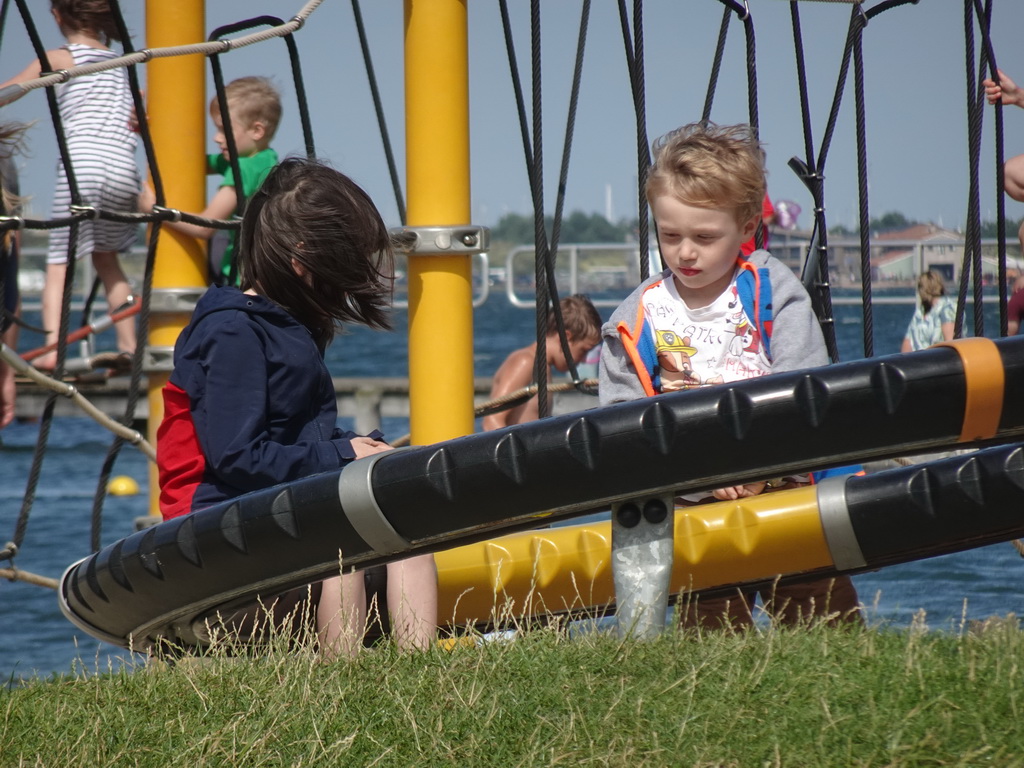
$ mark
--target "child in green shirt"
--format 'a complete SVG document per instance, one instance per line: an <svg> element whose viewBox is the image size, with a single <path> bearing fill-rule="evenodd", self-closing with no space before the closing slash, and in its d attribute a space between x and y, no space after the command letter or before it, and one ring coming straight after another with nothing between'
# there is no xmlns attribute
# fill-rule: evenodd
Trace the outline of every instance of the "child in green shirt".
<svg viewBox="0 0 1024 768"><path fill-rule="evenodd" d="M269 147L280 120L281 106L279 94L267 78L251 76L234 80L225 87L231 126L237 153L243 193L247 201L257 191L270 171L279 161L277 153ZM216 130L214 140L222 151L207 156L207 173L223 175L220 186L200 217L215 219L229 219L236 213L238 206L234 175L229 158L227 141L218 100L214 98L210 105L211 118ZM213 282L221 284L229 281L236 248L237 231L229 231L227 249L220 255L211 254L210 272ZM166 226L193 237L210 240L217 230L183 222L165 222ZM140 210L150 210L156 202L152 188L147 184L140 198ZM234 283L239 282L236 273Z"/></svg>

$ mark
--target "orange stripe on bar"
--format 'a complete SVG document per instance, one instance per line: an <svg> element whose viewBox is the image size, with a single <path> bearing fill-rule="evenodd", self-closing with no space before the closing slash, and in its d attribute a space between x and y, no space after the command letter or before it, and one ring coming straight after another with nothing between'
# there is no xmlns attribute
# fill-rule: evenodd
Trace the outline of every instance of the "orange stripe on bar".
<svg viewBox="0 0 1024 768"><path fill-rule="evenodd" d="M964 369L966 388L966 402L960 442L966 442L994 437L998 430L1005 393L1005 372L1001 356L995 343L990 339L982 337L973 337L938 343L934 346L947 346L956 350L961 358Z"/></svg>

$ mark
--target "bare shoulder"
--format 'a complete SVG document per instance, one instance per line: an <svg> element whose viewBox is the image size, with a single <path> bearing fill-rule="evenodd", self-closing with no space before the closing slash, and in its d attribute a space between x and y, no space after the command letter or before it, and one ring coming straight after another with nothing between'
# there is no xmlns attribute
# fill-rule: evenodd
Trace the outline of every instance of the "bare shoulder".
<svg viewBox="0 0 1024 768"><path fill-rule="evenodd" d="M516 350L509 354L494 375L492 392L496 395L506 393L526 386L532 381L535 353L533 345Z"/></svg>
<svg viewBox="0 0 1024 768"><path fill-rule="evenodd" d="M51 67L55 71L69 69L75 65L74 60L70 52L65 48L60 48L47 51L47 58Z"/></svg>

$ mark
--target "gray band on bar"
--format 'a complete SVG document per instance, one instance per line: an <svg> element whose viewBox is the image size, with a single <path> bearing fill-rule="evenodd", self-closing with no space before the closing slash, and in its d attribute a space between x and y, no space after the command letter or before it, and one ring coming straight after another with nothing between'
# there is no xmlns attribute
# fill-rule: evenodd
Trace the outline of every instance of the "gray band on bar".
<svg viewBox="0 0 1024 768"><path fill-rule="evenodd" d="M845 485L850 475L827 477L816 485L818 507L823 530L834 564L838 570L845 571L865 567L867 564L852 526L845 498Z"/></svg>
<svg viewBox="0 0 1024 768"><path fill-rule="evenodd" d="M375 463L387 453L379 453L362 459L358 459L346 466L339 476L338 493L343 512L359 536L379 554L391 554L406 551L411 547L411 543L402 537L392 526L376 503L371 482L372 471Z"/></svg>

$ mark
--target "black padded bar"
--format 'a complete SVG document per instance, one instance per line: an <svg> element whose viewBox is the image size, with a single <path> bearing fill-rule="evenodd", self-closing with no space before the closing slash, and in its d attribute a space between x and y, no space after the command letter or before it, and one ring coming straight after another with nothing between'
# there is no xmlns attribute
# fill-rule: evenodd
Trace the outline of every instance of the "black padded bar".
<svg viewBox="0 0 1024 768"><path fill-rule="evenodd" d="M997 447L874 475L849 478L846 487L846 503L852 525L868 567L875 567L968 549L1024 535L1024 444Z"/></svg>
<svg viewBox="0 0 1024 768"><path fill-rule="evenodd" d="M384 455L375 463L370 480L375 503L390 526L411 545L408 553L376 553L349 523L338 497L339 470L252 494L159 525L118 542L68 569L61 582L60 605L70 620L103 640L118 638L141 649L162 636L189 645L203 642L191 622L223 606L274 594L337 572L338 549L344 552L346 567L367 567L413 553L437 550L535 526L543 520L569 518L637 495L715 487L799 471L956 445L961 430L965 400L965 378L959 353L948 347L677 393L537 422ZM1006 372L1006 392L1024 391L1024 336L997 341ZM996 439L1004 442L1024 432L1024 409L1011 395L1005 405Z"/></svg>

